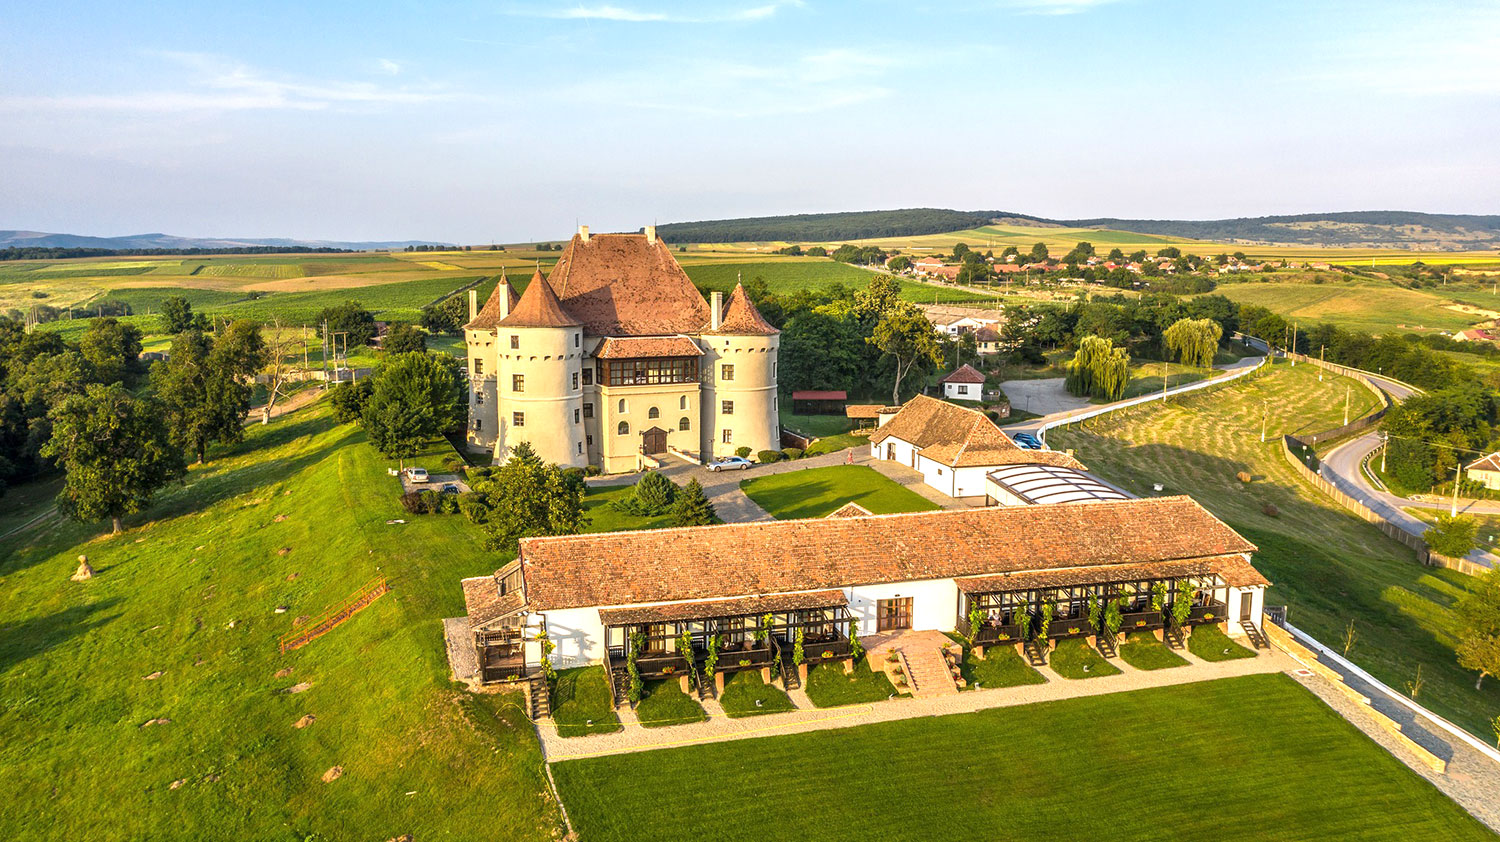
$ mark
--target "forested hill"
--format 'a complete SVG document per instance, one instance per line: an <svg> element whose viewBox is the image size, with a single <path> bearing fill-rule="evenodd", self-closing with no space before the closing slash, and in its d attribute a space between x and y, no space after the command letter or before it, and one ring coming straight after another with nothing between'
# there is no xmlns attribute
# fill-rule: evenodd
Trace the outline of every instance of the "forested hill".
<svg viewBox="0 0 1500 842"><path fill-rule="evenodd" d="M1005 211L962 211L924 208L728 219L659 225L657 230L672 243L750 241L833 242L882 237L896 237L955 232L997 223L1119 230L1152 235L1235 243L1445 249L1500 248L1500 215L1433 214L1402 211L1364 211L1208 220L1125 219L1121 218L1051 219Z"/></svg>
<svg viewBox="0 0 1500 842"><path fill-rule="evenodd" d="M658 233L666 240L676 243L766 241L814 242L945 233L987 225L1005 214L922 208L892 210L790 215L666 224L657 226Z"/></svg>

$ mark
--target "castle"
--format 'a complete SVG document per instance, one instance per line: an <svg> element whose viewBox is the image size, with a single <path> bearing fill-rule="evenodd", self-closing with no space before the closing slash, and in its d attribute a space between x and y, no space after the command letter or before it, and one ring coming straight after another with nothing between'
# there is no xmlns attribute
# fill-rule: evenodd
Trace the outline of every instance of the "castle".
<svg viewBox="0 0 1500 842"><path fill-rule="evenodd" d="M706 302L651 226L641 234L592 234L582 225L547 276L539 269L519 297L503 277L483 307L477 308L477 293L470 291L470 320L465 326L469 383L469 446L492 451L500 462L521 442L528 442L542 459L567 467L595 465L607 473L640 470L644 456L666 455L669 447L707 461L747 447L754 451L779 448L777 361L779 332L762 317L740 285L726 302L718 291Z"/></svg>

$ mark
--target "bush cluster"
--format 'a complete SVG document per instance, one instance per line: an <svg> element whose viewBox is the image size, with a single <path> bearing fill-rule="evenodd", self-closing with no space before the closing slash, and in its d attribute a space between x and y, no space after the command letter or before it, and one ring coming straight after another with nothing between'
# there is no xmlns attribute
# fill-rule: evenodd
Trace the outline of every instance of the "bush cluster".
<svg viewBox="0 0 1500 842"><path fill-rule="evenodd" d="M432 490L424 490L405 493L400 498L402 506L411 514L450 514L459 513L461 509L459 495L445 494Z"/></svg>

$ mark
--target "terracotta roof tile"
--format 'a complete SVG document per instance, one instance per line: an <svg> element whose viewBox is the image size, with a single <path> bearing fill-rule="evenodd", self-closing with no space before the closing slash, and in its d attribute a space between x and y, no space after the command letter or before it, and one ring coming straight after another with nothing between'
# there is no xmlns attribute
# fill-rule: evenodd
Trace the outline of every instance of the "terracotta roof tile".
<svg viewBox="0 0 1500 842"><path fill-rule="evenodd" d="M859 504L851 501L843 505L824 517L828 518L842 518L872 516L872 512Z"/></svg>
<svg viewBox="0 0 1500 842"><path fill-rule="evenodd" d="M567 311L581 320L589 334L602 336L694 334L709 321L709 307L663 241L649 242L644 234L596 234L586 242L577 234L569 241L547 281Z"/></svg>
<svg viewBox="0 0 1500 842"><path fill-rule="evenodd" d="M975 337L977 342L997 342L1000 338L999 333L992 327L987 325L979 327L975 332Z"/></svg>
<svg viewBox="0 0 1500 842"><path fill-rule="evenodd" d="M702 332L706 334L723 335L774 335L780 332L762 317L741 284L737 283L725 307L718 329L709 329L708 323L704 324Z"/></svg>
<svg viewBox="0 0 1500 842"><path fill-rule="evenodd" d="M847 399L847 392L840 390L797 390L792 393L792 400L799 400L843 401Z"/></svg>
<svg viewBox="0 0 1500 842"><path fill-rule="evenodd" d="M498 326L513 327L566 327L584 324L564 309L551 287L538 269L520 298L507 317L498 322Z"/></svg>
<svg viewBox="0 0 1500 842"><path fill-rule="evenodd" d="M759 616L766 613L843 606L848 604L844 594L841 590L824 590L813 592L742 597L735 599L671 603L656 605L599 610L600 618L604 625L622 625L741 616Z"/></svg>
<svg viewBox="0 0 1500 842"><path fill-rule="evenodd" d="M1020 449L982 412L925 396L919 395L904 405L895 416L877 429L870 439L873 444L894 437L914 445L924 457L952 467L976 467L1009 464L1045 464L1084 469L1083 465L1067 454L1053 451L1033 451Z"/></svg>
<svg viewBox="0 0 1500 842"><path fill-rule="evenodd" d="M969 364L965 363L953 372L940 379L939 383L981 384L985 382L985 375Z"/></svg>
<svg viewBox="0 0 1500 842"><path fill-rule="evenodd" d="M519 297L514 287L509 284L506 275L502 272L501 278L484 305L476 314L475 318L465 325L465 329L494 329L501 319L501 299L502 291L507 294L509 307L505 308L507 312L515 310Z"/></svg>
<svg viewBox="0 0 1500 842"><path fill-rule="evenodd" d="M530 608L542 610L786 593L862 585L1106 564L1139 564L1252 552L1255 547L1188 497L1165 497L1122 501L1022 507L999 507L863 517L780 521L573 536L523 539L519 547Z"/></svg>
<svg viewBox="0 0 1500 842"><path fill-rule="evenodd" d="M684 336L668 336L666 337L612 337L603 339L594 351L594 357L600 359L676 358L701 356L703 352L691 338Z"/></svg>
<svg viewBox="0 0 1500 842"><path fill-rule="evenodd" d="M882 411L883 405L846 405L845 410L846 417L853 419L873 419L878 418Z"/></svg>
<svg viewBox="0 0 1500 842"><path fill-rule="evenodd" d="M525 606L522 593L516 590L501 597L496 577L488 576L468 578L461 581L466 607L466 613L473 629L493 621L514 613Z"/></svg>

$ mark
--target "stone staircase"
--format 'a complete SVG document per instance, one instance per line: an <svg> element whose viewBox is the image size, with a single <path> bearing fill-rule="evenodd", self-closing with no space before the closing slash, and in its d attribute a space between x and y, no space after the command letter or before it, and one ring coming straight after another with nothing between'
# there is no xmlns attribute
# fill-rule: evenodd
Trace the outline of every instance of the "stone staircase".
<svg viewBox="0 0 1500 842"><path fill-rule="evenodd" d="M933 647L903 646L898 651L912 694L918 698L942 695L956 694L958 689L953 679L948 660L944 656L941 649Z"/></svg>
<svg viewBox="0 0 1500 842"><path fill-rule="evenodd" d="M1269 643L1260 628L1250 621L1242 621L1240 626L1249 641L1255 649L1270 649Z"/></svg>

